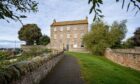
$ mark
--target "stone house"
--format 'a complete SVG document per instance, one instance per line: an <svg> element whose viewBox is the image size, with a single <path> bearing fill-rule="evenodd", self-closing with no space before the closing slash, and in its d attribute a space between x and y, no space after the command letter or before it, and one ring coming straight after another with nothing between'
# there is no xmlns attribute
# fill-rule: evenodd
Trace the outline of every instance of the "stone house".
<svg viewBox="0 0 140 84"><path fill-rule="evenodd" d="M84 45L82 41L82 39L83 35L87 33L88 31L88 19L86 16L86 19L82 20L69 21L57 22L55 21L57 20L54 20L51 26L51 47L52 49L61 50L66 49L64 50L75 51L85 51Z"/></svg>

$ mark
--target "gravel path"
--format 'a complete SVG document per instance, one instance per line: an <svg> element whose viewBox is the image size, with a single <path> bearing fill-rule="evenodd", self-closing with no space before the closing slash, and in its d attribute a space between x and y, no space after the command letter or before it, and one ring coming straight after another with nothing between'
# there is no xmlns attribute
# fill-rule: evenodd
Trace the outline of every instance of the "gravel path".
<svg viewBox="0 0 140 84"><path fill-rule="evenodd" d="M81 79L80 71L80 67L78 63L77 62L76 58L75 58L71 56L64 56L64 58L58 63L54 69L46 78L42 80L40 84L84 84L84 82L82 78Z"/></svg>

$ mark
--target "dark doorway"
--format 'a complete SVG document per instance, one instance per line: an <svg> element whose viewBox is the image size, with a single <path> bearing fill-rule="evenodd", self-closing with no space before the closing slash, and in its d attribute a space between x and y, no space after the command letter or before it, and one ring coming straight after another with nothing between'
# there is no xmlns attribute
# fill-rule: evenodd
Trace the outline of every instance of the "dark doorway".
<svg viewBox="0 0 140 84"><path fill-rule="evenodd" d="M66 45L66 50L69 51L69 44Z"/></svg>

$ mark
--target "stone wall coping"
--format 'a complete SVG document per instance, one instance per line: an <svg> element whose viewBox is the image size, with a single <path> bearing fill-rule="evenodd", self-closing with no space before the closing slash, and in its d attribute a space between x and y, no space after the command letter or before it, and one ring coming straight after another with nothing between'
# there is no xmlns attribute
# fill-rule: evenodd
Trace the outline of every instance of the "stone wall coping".
<svg viewBox="0 0 140 84"><path fill-rule="evenodd" d="M118 51L114 51L112 52L116 53L129 54L140 55L140 52L124 52Z"/></svg>
<svg viewBox="0 0 140 84"><path fill-rule="evenodd" d="M113 49L107 48L107 51L111 51L115 53L130 54L136 55L140 55L140 50L134 49Z"/></svg>

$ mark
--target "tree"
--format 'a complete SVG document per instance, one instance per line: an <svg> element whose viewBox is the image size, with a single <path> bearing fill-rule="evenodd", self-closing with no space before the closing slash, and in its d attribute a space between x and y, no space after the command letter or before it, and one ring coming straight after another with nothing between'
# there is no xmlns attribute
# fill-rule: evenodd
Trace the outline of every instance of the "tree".
<svg viewBox="0 0 140 84"><path fill-rule="evenodd" d="M134 48L134 44L133 37L130 37L132 38L128 38L124 43L123 41L122 48Z"/></svg>
<svg viewBox="0 0 140 84"><path fill-rule="evenodd" d="M33 45L35 41L37 45L38 43L39 45L39 39L42 35L40 28L35 24L26 24L28 25L23 25L23 26L18 33L19 35L19 39L23 41L26 41L26 45Z"/></svg>
<svg viewBox="0 0 140 84"><path fill-rule="evenodd" d="M103 54L106 48L111 46L110 45L110 44L108 40L108 36L109 28L108 27L104 22L100 21L96 21L96 22L92 24L91 31L88 33L83 37L83 41L87 49L90 51L94 54Z"/></svg>
<svg viewBox="0 0 140 84"><path fill-rule="evenodd" d="M100 9L100 5L104 4L103 3L103 0L88 0L89 5L91 2L92 4L92 6L90 10L90 12L91 14L93 10L95 14L94 19L94 20L96 19L100 20L99 19L105 16L103 14L102 16L102 11ZM135 15L140 11L140 5L139 7L140 3L140 0L129 0L128 4L127 5L127 12L132 4L134 8L132 9L135 10L136 10ZM124 0L114 0L117 2L122 1L122 10L124 7L125 3L128 3Z"/></svg>
<svg viewBox="0 0 140 84"><path fill-rule="evenodd" d="M100 54L100 55L104 54L105 49L109 47L113 48L117 48L121 47L121 43L122 39L124 39L126 32L126 24L125 26L126 21L121 21L119 24L116 20L112 25L113 26L109 26L107 25L102 21L95 21L91 27L91 31L84 36L83 41L87 49L93 53L94 54Z"/></svg>
<svg viewBox="0 0 140 84"><path fill-rule="evenodd" d="M18 12L23 12L21 13L27 12L31 12L29 11L36 12L37 10L37 4L39 4L35 1L29 0L1 0L0 3L0 19L8 19L9 18L15 20L19 20L20 22L20 18L24 18L27 16L23 15L19 15Z"/></svg>
<svg viewBox="0 0 140 84"><path fill-rule="evenodd" d="M123 20L119 22L115 21L113 23L110 30L109 37L110 35L110 40L111 42L110 43L112 44L111 48L120 48L121 46L121 42L125 37L127 30L126 24L127 20Z"/></svg>
<svg viewBox="0 0 140 84"><path fill-rule="evenodd" d="M133 42L134 40L134 45L136 46L140 46L140 27L138 27L134 33Z"/></svg>
<svg viewBox="0 0 140 84"><path fill-rule="evenodd" d="M42 35L44 36L40 37L39 42L40 45L46 45L50 43L50 38L46 35Z"/></svg>

